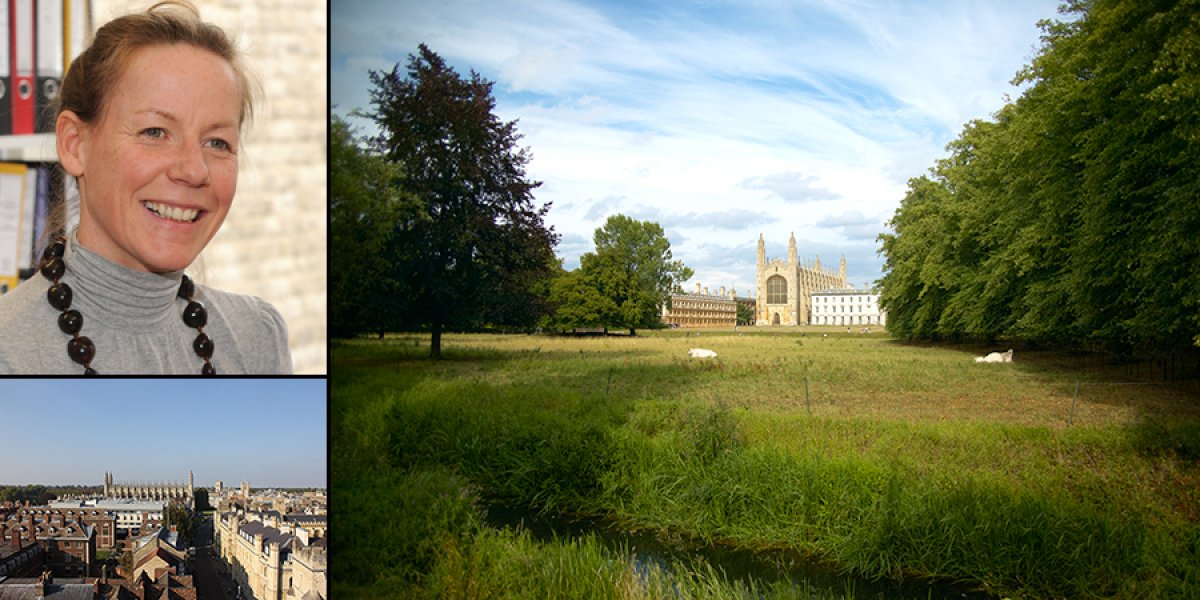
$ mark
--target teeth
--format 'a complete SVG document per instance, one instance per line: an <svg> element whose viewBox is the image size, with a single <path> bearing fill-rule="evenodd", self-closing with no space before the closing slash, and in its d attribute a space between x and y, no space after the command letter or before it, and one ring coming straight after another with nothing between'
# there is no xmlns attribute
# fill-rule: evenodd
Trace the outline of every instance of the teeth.
<svg viewBox="0 0 1200 600"><path fill-rule="evenodd" d="M183 209L150 201L142 202L147 208L161 217L182 222L191 222L195 220L199 213L198 209Z"/></svg>

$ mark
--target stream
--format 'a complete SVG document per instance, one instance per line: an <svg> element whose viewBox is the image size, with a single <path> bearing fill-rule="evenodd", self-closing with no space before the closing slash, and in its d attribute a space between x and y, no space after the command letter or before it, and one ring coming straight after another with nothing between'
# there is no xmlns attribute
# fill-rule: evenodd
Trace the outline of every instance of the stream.
<svg viewBox="0 0 1200 600"><path fill-rule="evenodd" d="M874 580L841 573L837 569L798 552L789 550L754 551L723 545L709 545L662 539L652 532L623 530L604 518L548 514L495 501L486 502L486 522L496 528L523 528L536 540L547 541L553 538L568 540L592 534L606 547L615 552L629 551L638 566L656 565L669 572L677 561L687 565L703 560L732 580L765 583L790 581L799 588L804 587L814 592L826 592L852 598L988 599L992 597L970 586L951 582L911 580L901 582L887 579Z"/></svg>

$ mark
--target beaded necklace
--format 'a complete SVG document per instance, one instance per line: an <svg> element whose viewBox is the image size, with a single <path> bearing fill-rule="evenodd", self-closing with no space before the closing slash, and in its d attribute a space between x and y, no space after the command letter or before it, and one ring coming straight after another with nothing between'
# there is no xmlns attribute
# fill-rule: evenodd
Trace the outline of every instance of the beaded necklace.
<svg viewBox="0 0 1200 600"><path fill-rule="evenodd" d="M91 366L96 350L90 338L79 334L84 320L80 312L70 308L74 293L67 283L59 281L65 272L66 265L63 259L65 252L65 238L57 237L44 251L39 272L53 283L47 291L47 298L50 305L61 312L58 318L58 327L65 333L72 336L67 345L68 356L75 362L83 366L85 376L98 374ZM215 375L216 371L210 362L214 349L214 343L203 329L207 322L207 311L200 302L193 300L195 286L188 276L183 275L177 297L188 301L181 317L185 324L197 330L198 334L193 343L194 352L205 361L200 374Z"/></svg>

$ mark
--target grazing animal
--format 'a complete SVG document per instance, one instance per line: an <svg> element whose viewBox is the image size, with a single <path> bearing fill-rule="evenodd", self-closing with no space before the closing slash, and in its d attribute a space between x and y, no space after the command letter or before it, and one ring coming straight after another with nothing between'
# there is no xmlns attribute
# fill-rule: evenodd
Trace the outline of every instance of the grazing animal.
<svg viewBox="0 0 1200 600"><path fill-rule="evenodd" d="M718 356L717 353L711 350L700 348L691 348L688 353L690 357L697 358L714 358Z"/></svg>
<svg viewBox="0 0 1200 600"><path fill-rule="evenodd" d="M992 352L985 356L975 358L975 362L980 363L1011 363L1013 360L1013 350L1011 349L1004 353L996 352Z"/></svg>

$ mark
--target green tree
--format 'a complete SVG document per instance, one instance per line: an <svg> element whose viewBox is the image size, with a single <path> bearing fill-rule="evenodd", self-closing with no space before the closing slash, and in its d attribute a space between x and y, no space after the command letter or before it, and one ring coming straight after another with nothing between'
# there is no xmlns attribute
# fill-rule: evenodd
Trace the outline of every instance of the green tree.
<svg viewBox="0 0 1200 600"><path fill-rule="evenodd" d="M331 115L330 166L330 327L332 336L343 337L370 331L381 333L395 324L388 316L404 312L406 297L398 290L393 278L387 253L392 231L424 216L415 199L401 190L401 166L362 148L348 124L336 115Z"/></svg>
<svg viewBox="0 0 1200 600"><path fill-rule="evenodd" d="M195 509L197 512L210 511L214 509L209 502L209 494L207 490L203 489L199 489L195 491Z"/></svg>
<svg viewBox="0 0 1200 600"><path fill-rule="evenodd" d="M752 325L754 322L754 313L752 309L745 305L739 302L736 306L736 322L738 326L747 325Z"/></svg>
<svg viewBox="0 0 1200 600"><path fill-rule="evenodd" d="M1095 345L1124 352L1134 348L1174 349L1200 343L1200 211L1200 62L1200 22L1195 1L1080 0L1064 4L1065 22L1043 22L1043 49L1015 81L1029 85L1022 96L999 111L993 121L969 123L928 176L910 180L909 190L891 222L894 233L879 237L886 259L881 302L889 311L889 329L901 335L930 338L964 335L983 338L1004 336L1069 345Z"/></svg>
<svg viewBox="0 0 1200 600"><path fill-rule="evenodd" d="M551 303L554 308L553 313L546 318L545 324L548 329L559 331L567 331L577 328L609 327L609 317L618 311L612 299L602 295L594 281L581 268L570 271L561 270L552 282L550 294Z"/></svg>
<svg viewBox="0 0 1200 600"><path fill-rule="evenodd" d="M609 216L604 226L596 230L594 235L595 251L581 256L581 280L575 285L590 287L599 297L587 296L589 311L596 310L598 320L608 327L629 329L631 335L635 335L638 328L660 327L662 308L669 300L670 291L692 276L692 270L679 261L673 260L670 245L661 226L656 223L639 221L623 215Z"/></svg>
<svg viewBox="0 0 1200 600"><path fill-rule="evenodd" d="M558 236L543 222L550 205L534 206L533 190L541 184L527 179L524 170L531 157L526 149L520 148L516 122L501 122L494 113L493 84L473 72L468 79L460 76L423 43L415 55L410 55L406 71L398 65L389 72L370 72L372 117L382 132L371 142L390 162L405 165L402 189L420 201L420 215L397 222L388 245L389 272L397 285L391 293L404 300L403 308L394 312L398 326L428 328L432 335L431 358L441 358L441 333L448 327L468 329L489 326L533 327L548 310L548 299L538 293L552 273L553 252Z"/></svg>
<svg viewBox="0 0 1200 600"><path fill-rule="evenodd" d="M165 512L164 518L166 526L174 526L180 537L184 542L186 546L190 546L192 542L193 527L192 514L187 508L178 503L172 502L167 505Z"/></svg>

